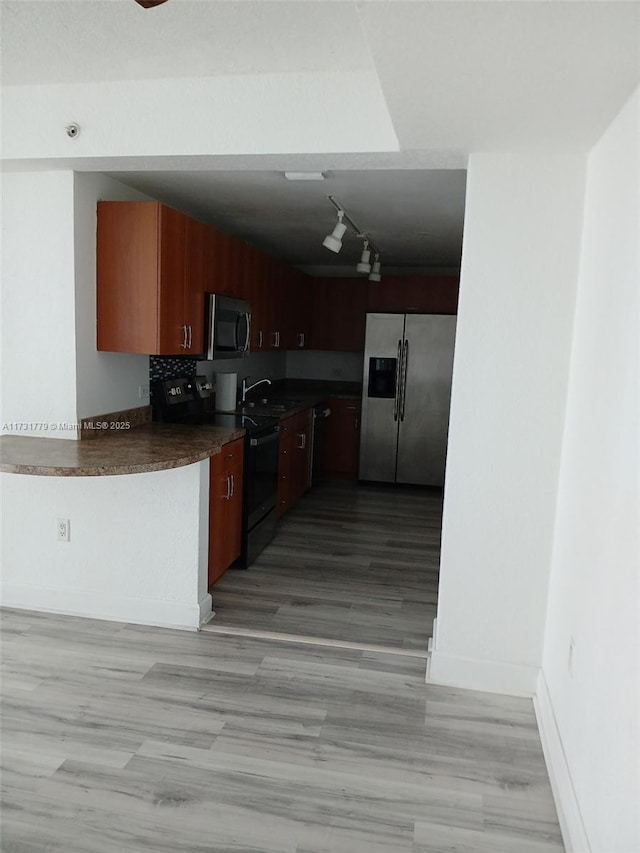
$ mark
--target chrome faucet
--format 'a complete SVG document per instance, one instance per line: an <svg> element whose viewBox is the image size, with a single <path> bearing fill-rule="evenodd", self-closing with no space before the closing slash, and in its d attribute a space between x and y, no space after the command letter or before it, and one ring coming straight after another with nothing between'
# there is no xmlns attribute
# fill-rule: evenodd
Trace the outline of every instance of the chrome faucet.
<svg viewBox="0 0 640 853"><path fill-rule="evenodd" d="M271 380L267 378L262 379L250 385L247 385L247 380L251 377L247 376L242 379L242 384L241 388L242 394L242 398L241 400L243 404L246 402L246 394L253 389L258 386L262 384L266 383L270 385L272 384Z"/></svg>

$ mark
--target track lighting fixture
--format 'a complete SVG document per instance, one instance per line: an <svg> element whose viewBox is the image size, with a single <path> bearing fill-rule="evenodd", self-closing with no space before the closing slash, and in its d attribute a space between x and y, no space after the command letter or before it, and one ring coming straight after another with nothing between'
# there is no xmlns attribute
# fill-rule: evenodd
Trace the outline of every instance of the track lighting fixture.
<svg viewBox="0 0 640 853"><path fill-rule="evenodd" d="M338 208L338 222L335 226L331 234L326 237L323 241L324 246L335 253L339 253L342 248L342 239L348 227L343 223L344 211Z"/></svg>
<svg viewBox="0 0 640 853"><path fill-rule="evenodd" d="M370 273L371 271L369 244L368 238L364 240L364 246L360 261L356 267L357 272L362 273Z"/></svg>
<svg viewBox="0 0 640 853"><path fill-rule="evenodd" d="M342 247L342 239L348 227L343 220L350 226L358 238L364 240L364 246L360 260L356 267L357 272L369 275L369 280L379 282L381 278L380 270L381 266L379 250L367 234L361 230L337 199L330 195L326 197L337 211L338 221L331 234L323 239L323 246L338 254ZM372 249L375 255L375 261L372 267L370 261Z"/></svg>
<svg viewBox="0 0 640 853"><path fill-rule="evenodd" d="M380 255L376 252L374 262L371 269L369 276L369 281L380 282L381 280L381 268Z"/></svg>

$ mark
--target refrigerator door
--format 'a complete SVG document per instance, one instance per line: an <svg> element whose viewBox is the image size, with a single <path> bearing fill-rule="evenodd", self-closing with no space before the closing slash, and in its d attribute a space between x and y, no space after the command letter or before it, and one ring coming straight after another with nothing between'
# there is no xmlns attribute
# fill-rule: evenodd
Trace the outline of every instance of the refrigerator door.
<svg viewBox="0 0 640 853"><path fill-rule="evenodd" d="M367 315L364 366L361 434L359 479L386 482L395 482L399 410L398 390L399 386L400 359L404 335L404 315L375 313Z"/></svg>
<svg viewBox="0 0 640 853"><path fill-rule="evenodd" d="M403 356L399 427L397 466L397 483L443 486L444 482L456 322L456 316L408 314L406 318Z"/></svg>

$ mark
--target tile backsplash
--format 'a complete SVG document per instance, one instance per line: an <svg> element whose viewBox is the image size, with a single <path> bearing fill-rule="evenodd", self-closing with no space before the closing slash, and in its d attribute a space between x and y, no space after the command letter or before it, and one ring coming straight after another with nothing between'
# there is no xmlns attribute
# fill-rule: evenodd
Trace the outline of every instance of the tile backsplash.
<svg viewBox="0 0 640 853"><path fill-rule="evenodd" d="M180 356L150 356L149 373L149 377L150 381L171 379L193 375L199 372L198 362L195 358Z"/></svg>

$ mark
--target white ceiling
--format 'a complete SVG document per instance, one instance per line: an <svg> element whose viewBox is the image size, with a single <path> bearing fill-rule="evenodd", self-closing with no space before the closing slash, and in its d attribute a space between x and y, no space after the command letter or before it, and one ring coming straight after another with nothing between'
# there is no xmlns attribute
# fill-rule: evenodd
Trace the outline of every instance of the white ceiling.
<svg viewBox="0 0 640 853"><path fill-rule="evenodd" d="M455 266L459 263L464 205L464 167L469 153L491 150L589 150L640 79L640 2L480 0L361 0L173 0L147 11L130 0L2 0L1 37L3 86L171 78L366 70L377 75L401 151L364 154L250 156L155 159L105 163L87 158L58 163L60 167L118 172L119 179L241 235L291 261L315 268L329 263L337 273L344 259L353 260L359 248L353 241L337 257L319 247L334 218L326 194L336 194L364 230L370 230L385 254L385 263L409 268ZM299 168L328 171L328 180L321 184L286 184L280 172Z"/></svg>
<svg viewBox="0 0 640 853"><path fill-rule="evenodd" d="M322 240L337 221L335 212L326 195L335 196L353 218L360 229L368 233L382 254L386 270L408 271L414 269L460 267L466 174L463 170L366 170L330 171L323 182L292 182L285 179L281 171L235 171L116 173L115 178L250 242L290 263L324 274L333 268L336 275L346 263L354 266L362 249L362 244L349 229L338 257L322 246Z"/></svg>

